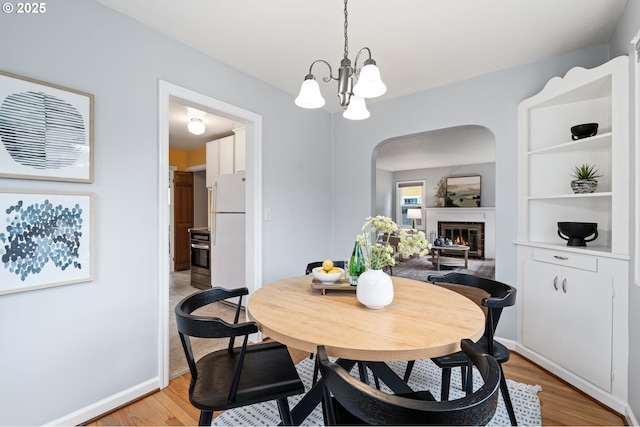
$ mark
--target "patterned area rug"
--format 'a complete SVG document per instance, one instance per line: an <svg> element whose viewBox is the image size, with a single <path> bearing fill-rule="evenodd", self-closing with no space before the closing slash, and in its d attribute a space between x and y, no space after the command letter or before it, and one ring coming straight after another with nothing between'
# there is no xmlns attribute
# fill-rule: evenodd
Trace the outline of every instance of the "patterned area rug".
<svg viewBox="0 0 640 427"><path fill-rule="evenodd" d="M277 425L280 421L276 401L271 401L226 411L213 420L212 426L260 426ZM538 385L531 385L520 383L507 379L507 383L519 426L540 426L542 421L540 410L540 402L537 394L542 388ZM410 387L415 390L428 390L439 400L441 375L440 370L431 360L420 360L415 363L409 383ZM314 362L307 358L298 364L297 368L306 390L310 389L312 379ZM510 425L509 418L501 396L500 396L497 410L494 417L488 425L492 426L503 426ZM450 393L450 400L462 397L464 393L460 386L460 369L454 369L452 373ZM324 425L320 403L301 425L311 426ZM392 362L388 365L402 377L406 366L406 362ZM483 383L479 373L475 371L474 384L475 390ZM289 403L292 408L301 399L302 395L289 398ZM381 389L386 392L391 392L383 383ZM357 377L357 366L351 373Z"/></svg>
<svg viewBox="0 0 640 427"><path fill-rule="evenodd" d="M481 259L468 259L468 269L461 267L442 267L439 272L430 260L431 256L422 256L424 257L409 258L398 262L393 268L393 275L423 281L427 281L428 276L433 275L445 275L451 272L457 272L470 274L491 279L495 279L495 260L491 259L479 260Z"/></svg>

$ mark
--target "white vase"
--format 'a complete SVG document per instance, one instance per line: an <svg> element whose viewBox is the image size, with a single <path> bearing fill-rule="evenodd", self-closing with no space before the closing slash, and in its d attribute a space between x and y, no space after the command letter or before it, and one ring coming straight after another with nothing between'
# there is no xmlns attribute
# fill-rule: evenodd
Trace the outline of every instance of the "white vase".
<svg viewBox="0 0 640 427"><path fill-rule="evenodd" d="M394 294L392 278L381 270L367 270L359 276L356 292L356 295L359 302L371 309L380 309L388 305L392 302Z"/></svg>

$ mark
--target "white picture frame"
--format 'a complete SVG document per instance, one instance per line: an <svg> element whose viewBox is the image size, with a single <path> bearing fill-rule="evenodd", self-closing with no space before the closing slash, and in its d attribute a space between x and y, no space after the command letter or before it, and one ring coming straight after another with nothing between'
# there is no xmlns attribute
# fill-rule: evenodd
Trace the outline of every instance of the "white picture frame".
<svg viewBox="0 0 640 427"><path fill-rule="evenodd" d="M23 190L8 190L0 189L0 258L0 295L89 281L93 280L94 269L93 232L93 193L51 192L27 192Z"/></svg>
<svg viewBox="0 0 640 427"><path fill-rule="evenodd" d="M0 177L91 183L93 179L93 116L94 96L87 93L6 72L0 70Z"/></svg>

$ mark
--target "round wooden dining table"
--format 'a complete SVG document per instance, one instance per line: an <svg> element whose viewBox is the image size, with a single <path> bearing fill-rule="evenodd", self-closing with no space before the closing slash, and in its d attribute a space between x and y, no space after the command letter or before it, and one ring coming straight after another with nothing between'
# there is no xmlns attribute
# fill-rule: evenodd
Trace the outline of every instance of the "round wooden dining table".
<svg viewBox="0 0 640 427"><path fill-rule="evenodd" d="M249 297L247 305L248 316L259 325L261 332L269 337L286 345L315 354L318 345L324 345L330 356L355 360L384 362L430 358L453 353L460 350L460 340L466 338L476 341L483 335L485 321L483 311L471 300L453 291L429 283L393 276L394 298L391 304L379 310L369 309L357 301L355 289L345 289L344 285L336 284L333 292L328 285L325 294L312 286L313 276L309 275L280 280L266 285L256 291Z"/></svg>
<svg viewBox="0 0 640 427"><path fill-rule="evenodd" d="M357 364L362 378L368 384L368 375L363 374L368 368L395 393L409 393L413 391L385 362L404 360L415 360L451 354L460 350L460 341L465 338L477 341L484 332L484 315L482 310L471 300L451 290L429 283L393 276L394 298L391 304L381 309L369 309L358 302L355 289L346 284L318 287L313 281L313 276L309 275L280 280L266 285L254 292L248 299L247 308L248 317L257 323L262 333L285 345L312 353L316 353L318 345L324 345L329 355L339 358L336 362L348 371ZM300 425L322 400L321 378L290 411L294 425Z"/></svg>

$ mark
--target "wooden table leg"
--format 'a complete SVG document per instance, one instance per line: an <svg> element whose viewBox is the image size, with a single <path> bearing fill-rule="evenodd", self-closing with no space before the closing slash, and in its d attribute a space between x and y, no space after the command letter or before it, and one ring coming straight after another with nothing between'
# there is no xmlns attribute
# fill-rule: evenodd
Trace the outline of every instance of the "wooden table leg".
<svg viewBox="0 0 640 427"><path fill-rule="evenodd" d="M440 271L440 252L442 252L438 249L436 249L437 257L436 255L437 263L437 271Z"/></svg>
<svg viewBox="0 0 640 427"><path fill-rule="evenodd" d="M468 269L468 256L469 250L467 249L468 250L464 250L465 265L465 269Z"/></svg>

